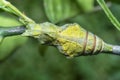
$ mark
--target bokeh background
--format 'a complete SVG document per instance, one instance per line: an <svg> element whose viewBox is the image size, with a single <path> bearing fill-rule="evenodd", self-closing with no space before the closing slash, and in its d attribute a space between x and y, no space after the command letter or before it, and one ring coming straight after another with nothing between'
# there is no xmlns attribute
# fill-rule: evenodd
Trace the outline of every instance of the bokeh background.
<svg viewBox="0 0 120 80"><path fill-rule="evenodd" d="M71 59L68 59L63 55L55 48L50 46L40 45L38 41L36 39L18 36L12 36L14 37L9 37L4 39L4 40L0 45L0 80L120 80L120 56L105 54L101 54L93 56L82 56ZM69 23L78 23L84 28L98 35L99 36L105 41L109 43L114 44L120 45L120 33L113 25L106 16L103 11L99 6L96 0L8 0L25 14L34 20L39 23L46 22L48 21L58 25L63 25ZM18 20L18 18L12 15L1 10L0 11L0 26L9 27L22 25ZM120 22L120 1L118 0L106 0L106 2L112 12L117 18Z"/></svg>

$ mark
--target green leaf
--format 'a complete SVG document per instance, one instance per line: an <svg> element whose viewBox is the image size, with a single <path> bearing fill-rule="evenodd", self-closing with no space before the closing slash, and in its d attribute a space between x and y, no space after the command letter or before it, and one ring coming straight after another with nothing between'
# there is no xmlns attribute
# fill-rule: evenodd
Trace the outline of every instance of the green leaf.
<svg viewBox="0 0 120 80"><path fill-rule="evenodd" d="M5 26L9 27L10 26L17 26L22 25L19 21L15 19L15 16L9 15L3 12L4 13L0 13L0 26L3 26L1 27Z"/></svg>
<svg viewBox="0 0 120 80"><path fill-rule="evenodd" d="M105 13L112 23L120 32L120 23L119 22L114 16L105 3L104 0L97 0L99 4L103 9Z"/></svg>
<svg viewBox="0 0 120 80"><path fill-rule="evenodd" d="M0 36L0 44L2 42L3 38L4 37Z"/></svg>
<svg viewBox="0 0 120 80"><path fill-rule="evenodd" d="M0 0L0 7L4 7L5 0Z"/></svg>
<svg viewBox="0 0 120 80"><path fill-rule="evenodd" d="M26 38L15 36L16 37L11 37L4 39L0 45L0 61L4 59L10 55L12 51L13 51L19 47L26 42L27 38Z"/></svg>
<svg viewBox="0 0 120 80"><path fill-rule="evenodd" d="M56 23L58 22L66 19L74 16L78 14L80 11L76 4L75 5L75 1L69 0L44 0L44 6L46 14L48 18L51 22Z"/></svg>
<svg viewBox="0 0 120 80"><path fill-rule="evenodd" d="M79 5L83 10L83 11L87 12L91 11L94 7L94 0L76 0Z"/></svg>

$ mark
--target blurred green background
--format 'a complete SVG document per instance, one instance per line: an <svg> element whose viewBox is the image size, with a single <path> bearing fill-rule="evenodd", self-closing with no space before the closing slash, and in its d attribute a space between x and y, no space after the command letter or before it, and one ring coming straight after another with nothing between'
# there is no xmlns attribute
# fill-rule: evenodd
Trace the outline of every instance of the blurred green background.
<svg viewBox="0 0 120 80"><path fill-rule="evenodd" d="M12 37L9 37L4 39L4 40L0 45L0 80L120 80L120 56L104 54L101 54L93 56L82 56L71 59L68 59L57 50L56 48L39 44L39 43L36 39L24 37L16 36ZM114 27L106 16L103 11L95 0L8 0L25 14L37 22L40 23L48 21L58 25L62 25L68 23L78 23L84 28L96 34L102 38L102 39L108 43L120 45L120 32ZM22 24L18 22L18 18L1 10L0 11L0 26L9 27L22 25ZM106 0L107 4L108 5L110 9L120 22L120 1L118 0Z"/></svg>

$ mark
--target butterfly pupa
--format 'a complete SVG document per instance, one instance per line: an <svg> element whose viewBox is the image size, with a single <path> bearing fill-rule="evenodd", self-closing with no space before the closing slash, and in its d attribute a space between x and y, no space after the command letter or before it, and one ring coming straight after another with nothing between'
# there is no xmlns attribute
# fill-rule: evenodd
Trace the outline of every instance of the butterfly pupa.
<svg viewBox="0 0 120 80"><path fill-rule="evenodd" d="M26 32L28 37L29 34L29 36L33 36L34 37L39 39L37 40L39 40L41 44L45 44L57 47L58 48L60 52L69 57L81 56L94 55L102 53L109 53L120 54L120 47L118 46L114 46L106 43L100 38L96 35L82 28L79 24L75 23L71 24L67 24L60 27L50 23L46 22L47 23L43 23L33 27L32 30L29 30ZM24 33L23 35L25 35Z"/></svg>

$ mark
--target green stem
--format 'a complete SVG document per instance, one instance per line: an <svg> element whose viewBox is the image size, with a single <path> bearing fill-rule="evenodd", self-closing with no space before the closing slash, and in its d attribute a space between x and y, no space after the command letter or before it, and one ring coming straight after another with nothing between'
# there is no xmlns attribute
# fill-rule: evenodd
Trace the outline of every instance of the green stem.
<svg viewBox="0 0 120 80"><path fill-rule="evenodd" d="M36 23L34 21L26 16L22 13L14 6L9 2L4 0L0 0L0 8L4 10L17 16L20 17L20 21L24 24L26 25L30 23Z"/></svg>
<svg viewBox="0 0 120 80"><path fill-rule="evenodd" d="M97 0L97 1L99 4L103 9L105 13L112 23L120 32L120 24L118 20L114 17L112 13L107 6L104 1L105 0Z"/></svg>

